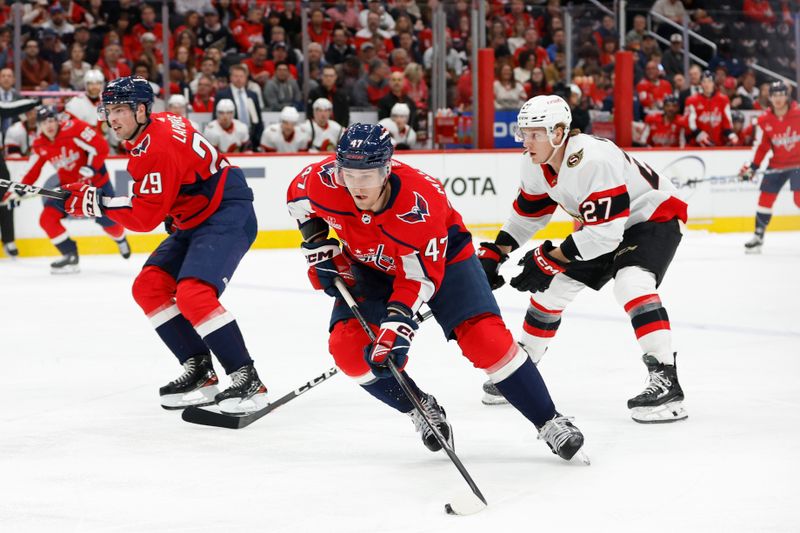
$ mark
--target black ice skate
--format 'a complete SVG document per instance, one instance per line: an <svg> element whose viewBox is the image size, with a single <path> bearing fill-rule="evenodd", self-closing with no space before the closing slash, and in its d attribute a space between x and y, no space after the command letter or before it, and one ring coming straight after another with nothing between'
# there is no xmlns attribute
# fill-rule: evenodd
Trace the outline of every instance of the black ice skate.
<svg viewBox="0 0 800 533"><path fill-rule="evenodd" d="M430 421L434 424L452 449L454 445L452 428L446 418L446 413L443 407L439 405L434 396L423 393L420 398L420 401L424 410ZM431 429L415 409L408 413L414 424L416 431L421 433L423 444L430 450L435 452L441 450L442 448Z"/></svg>
<svg viewBox="0 0 800 533"><path fill-rule="evenodd" d="M7 256L12 259L16 259L19 255L18 248L14 242L3 243L3 250L6 255Z"/></svg>
<svg viewBox="0 0 800 533"><path fill-rule="evenodd" d="M686 419L688 415L683 407L682 403L684 396L682 389L678 381L676 365L666 365L659 362L653 355L645 354L643 360L649 372L649 383L643 392L628 401L627 405L631 412L633 420L642 423L661 423L672 422Z"/></svg>
<svg viewBox="0 0 800 533"><path fill-rule="evenodd" d="M763 240L764 242L763 236L755 234L752 239L745 243L745 254L760 254L762 250Z"/></svg>
<svg viewBox="0 0 800 533"><path fill-rule="evenodd" d="M129 244L127 238L123 236L120 240L115 240L119 250L120 255L125 259L128 259L131 255L131 249Z"/></svg>
<svg viewBox="0 0 800 533"><path fill-rule="evenodd" d="M550 448L554 454L568 461L572 459L581 449L584 443L584 437L580 430L572 423L573 418L560 415L561 414L557 413L554 417L546 422L539 430L538 438L544 440ZM581 451L580 458L584 463L589 464L588 458Z"/></svg>
<svg viewBox="0 0 800 533"><path fill-rule="evenodd" d="M160 388L160 395L162 408L170 410L183 409L190 406L201 406L214 404L214 396L220 392L217 387L218 378L213 368L210 355L198 355L190 358L183 363L184 373L175 380Z"/></svg>
<svg viewBox="0 0 800 533"><path fill-rule="evenodd" d="M51 273L56 275L65 274L73 274L79 272L79 258L77 254L65 254L61 259L51 263Z"/></svg>
<svg viewBox="0 0 800 533"><path fill-rule="evenodd" d="M484 395L481 402L486 405L497 405L508 404L508 401L497 388L495 384L491 380L487 380L483 385L483 389Z"/></svg>
<svg viewBox="0 0 800 533"><path fill-rule="evenodd" d="M240 415L250 413L268 406L267 395L267 388L261 381L252 363L240 368L230 374L231 384L228 388L216 395L215 402L223 413Z"/></svg>

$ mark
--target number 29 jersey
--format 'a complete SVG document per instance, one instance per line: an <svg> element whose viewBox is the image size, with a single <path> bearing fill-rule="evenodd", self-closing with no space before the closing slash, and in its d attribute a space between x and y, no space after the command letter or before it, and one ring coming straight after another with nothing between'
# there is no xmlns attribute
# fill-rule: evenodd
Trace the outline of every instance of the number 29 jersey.
<svg viewBox="0 0 800 533"><path fill-rule="evenodd" d="M534 164L526 151L521 157L521 186L509 218L502 229L521 245L547 224L558 205L582 224L582 228L568 236L577 252L571 259L588 260L615 250L622 240L625 230L636 224L647 221L665 222L677 218L686 223L688 205L674 195L676 189L672 183L626 153L610 141L584 134L567 138L564 156L560 169L554 169L549 165Z"/></svg>
<svg viewBox="0 0 800 533"><path fill-rule="evenodd" d="M216 211L223 199L253 200L253 195L241 173L229 173L230 164L205 137L195 130L187 119L171 113L156 113L151 115L149 124L144 127L134 143L126 142L125 146L130 156L127 168L134 182L132 196L104 200L105 214L113 220L134 231L150 231L159 225L167 215L172 216L178 229L188 229L198 226Z"/></svg>
<svg viewBox="0 0 800 533"><path fill-rule="evenodd" d="M393 159L389 182L391 190L388 202L383 210L376 212L359 210L346 188L336 184L334 180L336 162L333 156L305 168L290 184L287 195L289 213L301 227L315 218L323 220L334 229L342 242L345 255L351 260L394 277L390 302L399 302L415 312L436 293L444 277L446 266L471 257L474 253L471 236L464 225L460 214L451 206L439 181L414 168Z"/></svg>

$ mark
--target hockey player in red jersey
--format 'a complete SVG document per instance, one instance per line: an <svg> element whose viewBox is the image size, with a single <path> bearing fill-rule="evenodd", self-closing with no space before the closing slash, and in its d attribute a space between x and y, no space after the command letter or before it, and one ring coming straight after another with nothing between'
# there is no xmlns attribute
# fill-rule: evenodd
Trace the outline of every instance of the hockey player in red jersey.
<svg viewBox="0 0 800 533"><path fill-rule="evenodd" d="M679 109L679 103L678 98L672 95L667 95L663 101L663 112L654 113L649 115L645 118L645 123L647 127L647 145L657 147L682 147L685 143L686 118L678 113Z"/></svg>
<svg viewBox="0 0 800 533"><path fill-rule="evenodd" d="M524 351L520 350L506 327L474 251L471 236L463 224L460 214L452 208L439 181L416 169L392 159L393 149L390 133L379 125L355 124L346 130L334 155L305 168L292 182L287 193L289 212L297 221L304 240L302 248L309 266L309 277L314 287L336 297L330 322L329 349L338 367L378 400L411 417L426 446L434 452L441 448L426 424L421 420L386 365L390 357L402 371L407 361L409 348L418 327L413 317L426 302L448 339L456 339L465 357L476 367L485 371L510 402L539 429L539 434L560 457L570 460L583 445L583 436L570 420L557 412L541 376ZM334 278L340 277L351 286L365 317L377 335L372 344L334 286ZM446 438L452 442L452 430L442 409L432 395L424 393L406 376L430 416ZM328 236L330 227L334 228L342 242Z"/></svg>
<svg viewBox="0 0 800 533"><path fill-rule="evenodd" d="M701 78L701 87L702 91L687 98L685 104L685 114L687 118L691 146L723 146L737 143L736 133L733 134L729 98L717 91L713 74L709 71L704 71Z"/></svg>
<svg viewBox="0 0 800 533"><path fill-rule="evenodd" d="M615 297L629 316L649 374L649 383L643 392L627 401L632 418L641 423L668 422L685 419L687 415L683 405L684 394L678 381L668 316L657 292L681 239L680 223L687 220L687 205L675 196L675 187L648 167L635 160L610 141L568 130L573 116L568 105L560 96L533 97L522 106L517 118L519 137L526 150L521 159L521 187L508 220L493 243L482 243L479 255L490 285L496 289L505 283L498 269L511 252L523 245L540 229L545 226L559 205L583 224L557 247L548 240L526 253L519 263L523 270L509 282L517 290L531 294L520 343L535 363L541 359L559 327L563 310L586 286L598 291L613 277ZM491 386L483 388L489 396L496 396Z"/></svg>
<svg viewBox="0 0 800 533"><path fill-rule="evenodd" d="M37 121L40 132L33 142L32 151L32 165L23 178L22 183L32 185L39 179L44 165L49 162L57 171L59 183L63 187L70 184L90 184L106 195L113 196L114 192L104 163L109 151L108 143L87 123L67 115L60 116L52 107L40 107L37 113ZM51 273L58 274L79 272L79 258L77 244L70 237L62 222L67 215L63 200L44 199L44 205L39 222L42 228L63 257L51 264ZM117 244L120 254L127 259L131 252L122 226L104 215L95 220ZM6 193L13 196L17 193Z"/></svg>
<svg viewBox="0 0 800 533"><path fill-rule="evenodd" d="M768 152L772 151L772 156L760 185L760 192L755 220L755 233L752 239L745 244L745 253L760 253L764 239L764 234L772 216L772 208L779 192L785 183L789 180L795 204L800 208L800 108L796 102L790 102L788 88L785 83L778 81L772 83L769 90L770 108L759 117L757 121L752 162L744 165L740 172L740 178L744 180L752 180L755 173L759 168Z"/></svg>
<svg viewBox="0 0 800 533"><path fill-rule="evenodd" d="M184 374L160 389L161 405L168 410L215 403L225 412L240 414L266 406L266 388L257 375L236 320L220 303L218 298L227 286L239 262L254 241L257 231L252 190L248 187L241 169L234 167L184 118L168 113L150 114L154 97L150 84L142 78L124 77L110 82L103 92L101 109L109 126L125 143L130 153L128 168L134 182L132 197L110 197L90 185L74 184L65 187L71 194L66 201L67 211L76 215L94 217L104 215L134 231L152 231L169 215L174 222L175 230L150 256L134 282L132 293L160 337L184 367ZM211 362L212 351L231 378L230 388L217 392L218 379Z"/></svg>
<svg viewBox="0 0 800 533"><path fill-rule="evenodd" d="M737 137L737 141L732 145L739 147L748 147L753 146L754 136L754 128L753 124L746 121L745 116L742 112L737 110L731 112L732 119L733 131Z"/></svg>

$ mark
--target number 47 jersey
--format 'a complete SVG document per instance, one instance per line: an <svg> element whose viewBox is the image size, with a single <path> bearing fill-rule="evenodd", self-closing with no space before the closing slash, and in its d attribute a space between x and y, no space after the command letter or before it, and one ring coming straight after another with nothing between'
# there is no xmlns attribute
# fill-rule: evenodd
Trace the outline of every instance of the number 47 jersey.
<svg viewBox="0 0 800 533"><path fill-rule="evenodd" d="M522 245L547 223L558 206L582 223L582 228L572 233L570 249L577 260L589 260L615 250L622 240L626 229L645 221L665 222L676 218L686 223L688 205L675 196L676 189L669 179L660 176L648 166L639 162L610 141L584 134L567 138L564 157L560 169L554 169L549 165L534 164L526 151L521 157L521 186L510 216L502 229Z"/></svg>
<svg viewBox="0 0 800 533"><path fill-rule="evenodd" d="M195 130L187 119L170 113L155 113L150 116L150 121L143 129L134 143L125 143L130 155L127 168L134 182L132 196L104 199L105 214L113 220L134 231L149 231L157 227L167 215L172 216L178 229L190 229L196 227L216 212L223 200L253 200L253 195L240 172L228 172L232 167L208 140Z"/></svg>

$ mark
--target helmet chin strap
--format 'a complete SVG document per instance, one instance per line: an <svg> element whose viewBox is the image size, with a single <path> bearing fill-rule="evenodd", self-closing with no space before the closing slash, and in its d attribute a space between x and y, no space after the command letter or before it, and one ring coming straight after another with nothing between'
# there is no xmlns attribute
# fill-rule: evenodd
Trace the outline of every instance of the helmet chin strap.
<svg viewBox="0 0 800 533"><path fill-rule="evenodd" d="M548 135L548 139L549 143L553 148L553 150L550 155L547 159L543 164L549 164L555 155L558 150L565 144L567 138L567 134L565 130L561 142L557 145L553 143L553 138L552 134Z"/></svg>

